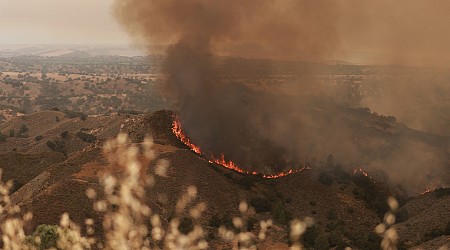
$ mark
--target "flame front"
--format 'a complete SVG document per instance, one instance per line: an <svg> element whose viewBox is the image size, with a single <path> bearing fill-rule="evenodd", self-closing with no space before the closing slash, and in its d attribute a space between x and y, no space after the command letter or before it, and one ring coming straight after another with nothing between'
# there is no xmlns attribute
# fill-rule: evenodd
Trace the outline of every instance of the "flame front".
<svg viewBox="0 0 450 250"><path fill-rule="evenodd" d="M369 173L365 171L361 168L355 168L353 171L353 175L357 175L355 174L359 173L371 180L374 184L375 182L375 180L368 174Z"/></svg>
<svg viewBox="0 0 450 250"><path fill-rule="evenodd" d="M222 153L219 158L211 154L208 158L202 152L199 146L195 145L185 134L182 129L180 121L178 119L174 118L172 129L172 131L179 140L193 151L198 154L205 158L207 158L210 163L214 163L224 167L231 170L244 174L253 175L258 175L258 173L254 171L253 172L247 171L243 169L236 165L233 161L225 159L225 155ZM304 167L300 169L291 169L288 171L275 174L268 175L262 174L262 177L266 179L273 179L283 177L292 174L300 172L304 170L309 170L309 167Z"/></svg>

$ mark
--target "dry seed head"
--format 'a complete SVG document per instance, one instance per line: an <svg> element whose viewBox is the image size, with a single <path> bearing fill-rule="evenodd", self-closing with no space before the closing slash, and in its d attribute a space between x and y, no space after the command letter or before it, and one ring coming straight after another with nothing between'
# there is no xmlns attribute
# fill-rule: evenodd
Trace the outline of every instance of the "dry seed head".
<svg viewBox="0 0 450 250"><path fill-rule="evenodd" d="M85 222L86 225L91 226L94 224L94 220L89 218L90 219L86 219Z"/></svg>
<svg viewBox="0 0 450 250"><path fill-rule="evenodd" d="M202 214L206 209L206 203L202 202L199 202L194 208L190 209L190 214L192 218L196 219L200 219L200 218Z"/></svg>
<svg viewBox="0 0 450 250"><path fill-rule="evenodd" d="M121 134L118 134L117 138L117 142L119 145L123 145L127 143L128 139L128 138L127 134L123 133L119 133Z"/></svg>
<svg viewBox="0 0 450 250"><path fill-rule="evenodd" d="M377 225L375 229L375 232L380 235L384 234L385 230L386 232L386 227L384 223L380 223L382 224Z"/></svg>
<svg viewBox="0 0 450 250"><path fill-rule="evenodd" d="M155 174L162 177L167 177L167 172L169 167L169 163L166 159L162 159L161 161L160 159L155 167Z"/></svg>
<svg viewBox="0 0 450 250"><path fill-rule="evenodd" d="M243 226L243 222L241 218L237 217L233 217L232 222L235 227L239 229L241 229Z"/></svg>
<svg viewBox="0 0 450 250"><path fill-rule="evenodd" d="M248 203L244 201L241 201L239 205L239 211L244 214L245 213L248 211Z"/></svg>
<svg viewBox="0 0 450 250"><path fill-rule="evenodd" d="M386 224L390 226L394 224L396 219L394 214L390 212L389 212L385 214L384 220Z"/></svg>
<svg viewBox="0 0 450 250"><path fill-rule="evenodd" d="M189 186L187 190L188 195L193 198L196 197L197 193L197 188L194 186Z"/></svg>
<svg viewBox="0 0 450 250"><path fill-rule="evenodd" d="M388 229L385 233L386 237L390 240L394 242L396 242L398 238L398 236L396 230L393 228Z"/></svg>
<svg viewBox="0 0 450 250"><path fill-rule="evenodd" d="M60 225L63 227L68 227L70 222L69 215L66 213L65 212L62 216L62 217L60 221Z"/></svg>
<svg viewBox="0 0 450 250"><path fill-rule="evenodd" d="M291 223L291 238L296 239L298 239L306 230L307 225L305 222L297 220L293 220Z"/></svg>
<svg viewBox="0 0 450 250"><path fill-rule="evenodd" d="M398 202L394 197L390 196L387 201L388 204L392 211L396 211L399 207L399 203Z"/></svg>
<svg viewBox="0 0 450 250"><path fill-rule="evenodd" d="M96 194L97 195L95 190L91 188L89 188L86 190L86 194L88 198L93 200L94 199L96 198Z"/></svg>
<svg viewBox="0 0 450 250"><path fill-rule="evenodd" d="M27 212L29 213L24 214L23 219L23 221L32 221L30 220L34 217L33 216L31 212Z"/></svg>

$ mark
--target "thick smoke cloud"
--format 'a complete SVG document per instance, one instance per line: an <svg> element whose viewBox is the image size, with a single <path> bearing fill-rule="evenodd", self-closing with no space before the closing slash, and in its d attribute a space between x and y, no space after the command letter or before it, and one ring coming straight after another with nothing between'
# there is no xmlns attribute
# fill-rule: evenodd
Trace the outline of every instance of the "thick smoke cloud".
<svg viewBox="0 0 450 250"><path fill-rule="evenodd" d="M236 56L250 58L264 58L318 62L327 60L340 53L347 47L345 35L354 32L362 32L361 28L371 26L370 20L364 20L358 14L349 18L344 14L359 13L357 9L365 10L364 4L357 4L350 9L345 1L325 0L321 1L293 0L278 1L262 0L257 1L157 0L116 0L115 13L120 23L138 40L150 44L169 44L165 68L167 79L164 89L165 96L175 104L184 128L193 141L207 154L219 155L224 152L228 160L232 160L247 170L271 173L305 164L313 164L331 154L346 166L383 170L394 183L402 184L412 192L425 188L432 181L439 185L446 184L443 176L439 174L448 164L448 142L446 138L423 139L422 134L399 126L364 111L352 109L335 100L328 87L318 81L317 74L321 70L318 64L296 64L295 77L287 78L289 82L261 85L268 77L277 72L273 64L265 60L264 70L253 72L249 61L217 56ZM363 99L362 104L382 110L375 99ZM352 18L359 21L361 27L349 22ZM405 171L411 172L411 176L399 174ZM341 27L347 23L349 27Z"/></svg>

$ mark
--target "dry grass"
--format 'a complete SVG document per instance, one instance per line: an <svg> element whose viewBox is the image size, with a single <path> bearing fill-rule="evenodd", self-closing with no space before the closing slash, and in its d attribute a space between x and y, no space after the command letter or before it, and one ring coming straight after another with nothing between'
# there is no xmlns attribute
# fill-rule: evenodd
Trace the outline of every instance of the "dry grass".
<svg viewBox="0 0 450 250"><path fill-rule="evenodd" d="M87 196L93 200L94 209L102 213L103 217L104 240L94 239L94 221L87 217L84 225L86 234L82 234L81 227L71 221L68 214L63 215L59 226L56 227L56 238L52 249L205 249L209 247L206 238L206 232L199 222L208 206L202 202L196 202L197 189L191 185L176 203L175 216L167 222L158 214L153 211L145 202L147 198L145 189L155 186L155 175L143 175L143 166L156 159L152 140L148 138L140 145L132 145L125 134L121 134L114 140L108 141L103 148L104 153L109 163L109 168L113 170L103 175L100 180L102 188L100 192L90 189L86 191ZM19 217L20 208L11 204L9 196L9 190L12 186L11 182L6 183L0 182L0 191L1 197L0 212L8 217L1 225L3 248L8 250L25 249L47 249L43 237L26 235L24 229L24 224L32 218L31 212ZM256 249L267 237L267 233L272 225L272 220L260 221L258 231L248 231L247 225L248 219L256 212L244 201L239 204L240 215L231 219L235 230L221 226L218 231L219 236L230 244L233 249ZM392 250L397 249L398 236L393 226L395 222L395 212L398 208L398 202L393 198L389 198L388 203L391 210L385 216L383 223L377 226L375 231L384 238L380 247L385 250ZM302 236L308 228L314 224L314 220L310 217L303 220L295 220L291 222L290 239L292 243L291 249L303 249ZM162 177L166 175L169 166L167 161L159 161L153 173ZM192 229L187 232L180 229L181 219L187 216L192 220Z"/></svg>

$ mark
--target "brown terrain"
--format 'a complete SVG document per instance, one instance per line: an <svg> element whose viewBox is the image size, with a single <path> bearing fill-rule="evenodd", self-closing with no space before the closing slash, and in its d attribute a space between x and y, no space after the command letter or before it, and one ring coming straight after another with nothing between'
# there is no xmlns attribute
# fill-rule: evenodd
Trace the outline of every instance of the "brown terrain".
<svg viewBox="0 0 450 250"><path fill-rule="evenodd" d="M346 246L352 246L356 249L378 249L380 238L372 231L382 220L383 212L373 205L374 201L358 197L357 190L362 188L361 183L381 190L374 196L384 205L387 195L394 194L383 184L369 184L373 181L362 175L354 175L336 167L320 163L308 170L273 180L240 174L211 163L191 151L175 137L171 130L173 113L164 111L143 115L125 115L89 116L85 119L77 118L67 118L63 113L55 111L43 111L15 118L0 125L0 131L7 135L10 129L19 130L23 123L29 128L23 138L9 138L0 144L0 165L3 170L3 180L13 179L15 187L11 195L12 205L20 205L23 213L30 211L34 214L32 221L25 226L30 233L40 224L58 224L62 213L68 212L73 220L82 226L86 217L95 219L96 236L100 237L102 233L101 219L102 215L93 209L93 203L86 195L86 188L100 189L99 178L102 172L111 170L103 156L101 148L105 140L113 138L120 132L126 132L135 144L139 144L148 134L154 138L157 159L167 159L171 163L166 177L157 177L155 186L147 191L148 202L154 211L162 215L164 221L168 222L176 202L190 185L196 186L198 191L197 201L206 201L208 209L200 221L209 233L210 246L217 248L228 246L217 236L217 226L214 222L214 217L226 223L225 217L239 215L238 206L241 200L247 200L256 210L253 220L273 218L276 224L269 232L269 238L260 249L288 249L288 221L293 218L313 217L316 225L304 237L305 245L314 248L321 237L327 239L330 245L340 249ZM450 243L450 236L425 236L434 229L445 230L450 223L450 195L439 196L431 192L426 194L402 200L398 218L401 222L396 225L402 246L418 249L430 249ZM95 141L84 141L76 134L80 131L95 136ZM56 150L49 147L46 141L63 141ZM152 174L157 160L145 166L146 174ZM325 172L330 181L320 181ZM39 134L43 138L35 141Z"/></svg>

